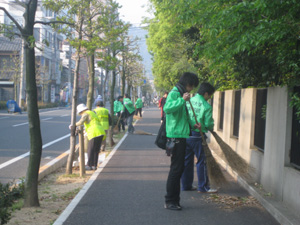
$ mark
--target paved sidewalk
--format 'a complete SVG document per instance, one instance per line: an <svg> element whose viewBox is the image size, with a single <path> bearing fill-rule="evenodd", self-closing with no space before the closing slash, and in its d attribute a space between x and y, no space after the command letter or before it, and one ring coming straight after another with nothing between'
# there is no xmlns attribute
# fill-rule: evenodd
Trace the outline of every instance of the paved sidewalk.
<svg viewBox="0 0 300 225"><path fill-rule="evenodd" d="M69 216L65 219L60 217L58 220L64 221L64 224L77 225L87 224L116 225L172 225L207 224L211 225L218 224L239 225L256 224L279 224L263 207L251 206L238 207L231 209L226 209L222 208L216 203L206 201L207 194L200 194L195 191L181 193L181 204L183 207L183 211L174 211L163 209L166 182L169 169L170 159L165 153L154 145L155 136L139 135L128 135L110 160L99 174L86 193L81 199ZM160 125L160 111L156 108L147 108L142 118L135 127L136 130L142 130L151 133L157 133ZM250 196L247 192L232 180L232 185L228 188L224 188L220 190L220 195L229 195L243 197ZM56 221L56 224L61 224Z"/></svg>

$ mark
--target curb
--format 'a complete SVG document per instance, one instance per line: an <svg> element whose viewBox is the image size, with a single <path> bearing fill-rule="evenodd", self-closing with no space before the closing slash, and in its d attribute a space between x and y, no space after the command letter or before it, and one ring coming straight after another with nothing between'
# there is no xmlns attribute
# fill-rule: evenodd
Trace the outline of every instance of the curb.
<svg viewBox="0 0 300 225"><path fill-rule="evenodd" d="M67 151L63 153L57 157L40 168L39 172L38 181L39 181L46 176L57 170L59 168L66 164L68 159L69 151L68 149Z"/></svg>
<svg viewBox="0 0 300 225"><path fill-rule="evenodd" d="M216 154L212 148L210 148L212 151L212 155L227 172L244 188L254 197L255 197L266 210L281 224L286 225L300 225L300 218L298 217L294 214L285 206L281 202L271 199L266 198L257 191L253 185L251 185L235 171L220 157Z"/></svg>

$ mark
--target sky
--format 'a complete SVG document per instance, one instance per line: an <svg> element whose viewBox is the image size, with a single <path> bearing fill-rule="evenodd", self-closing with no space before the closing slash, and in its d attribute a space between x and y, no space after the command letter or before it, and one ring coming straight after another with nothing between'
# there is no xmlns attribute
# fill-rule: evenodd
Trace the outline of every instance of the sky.
<svg viewBox="0 0 300 225"><path fill-rule="evenodd" d="M142 17L150 17L149 13L146 12L148 7L147 6L149 2L148 0L115 0L123 7L119 9L121 19L127 22L129 22L135 26L139 26L142 20Z"/></svg>

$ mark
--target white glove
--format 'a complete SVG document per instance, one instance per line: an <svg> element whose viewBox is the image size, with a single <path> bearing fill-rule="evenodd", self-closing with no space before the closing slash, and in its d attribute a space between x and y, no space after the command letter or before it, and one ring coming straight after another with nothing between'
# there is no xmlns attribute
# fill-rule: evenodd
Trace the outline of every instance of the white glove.
<svg viewBox="0 0 300 225"><path fill-rule="evenodd" d="M69 128L71 131L72 126L70 123Z"/></svg>
<svg viewBox="0 0 300 225"><path fill-rule="evenodd" d="M123 111L120 112L123 113Z"/></svg>

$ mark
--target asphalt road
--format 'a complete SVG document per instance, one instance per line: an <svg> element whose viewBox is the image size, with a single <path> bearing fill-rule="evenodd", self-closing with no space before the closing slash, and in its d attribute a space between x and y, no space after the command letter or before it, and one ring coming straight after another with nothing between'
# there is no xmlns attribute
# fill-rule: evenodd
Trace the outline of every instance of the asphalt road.
<svg viewBox="0 0 300 225"><path fill-rule="evenodd" d="M77 225L88 224L115 225L191 225L197 224L222 225L252 225L262 224L267 225L278 224L274 218L262 207L252 206L239 207L229 210L220 207L217 203L205 201L205 194L200 194L195 191L185 192L181 192L181 204L183 207L183 211L174 211L163 209L166 181L169 169L170 159L165 153L154 145L155 136L137 135L129 135L122 144L96 179L90 188L63 224ZM160 123L160 114L158 108L148 108L145 112L142 120L138 122L135 129L153 133L157 133ZM220 189L220 195L224 195L245 197L250 195L231 179L230 187Z"/></svg>
<svg viewBox="0 0 300 225"><path fill-rule="evenodd" d="M26 176L26 171L27 171L30 147L29 131L27 113L19 114L9 114L3 111L0 114L0 182L6 183ZM69 139L70 132L68 128L71 120L71 109L66 108L42 110L40 112L41 131L42 135L43 147L41 162L41 167L56 157L69 149L70 141L70 137Z"/></svg>

